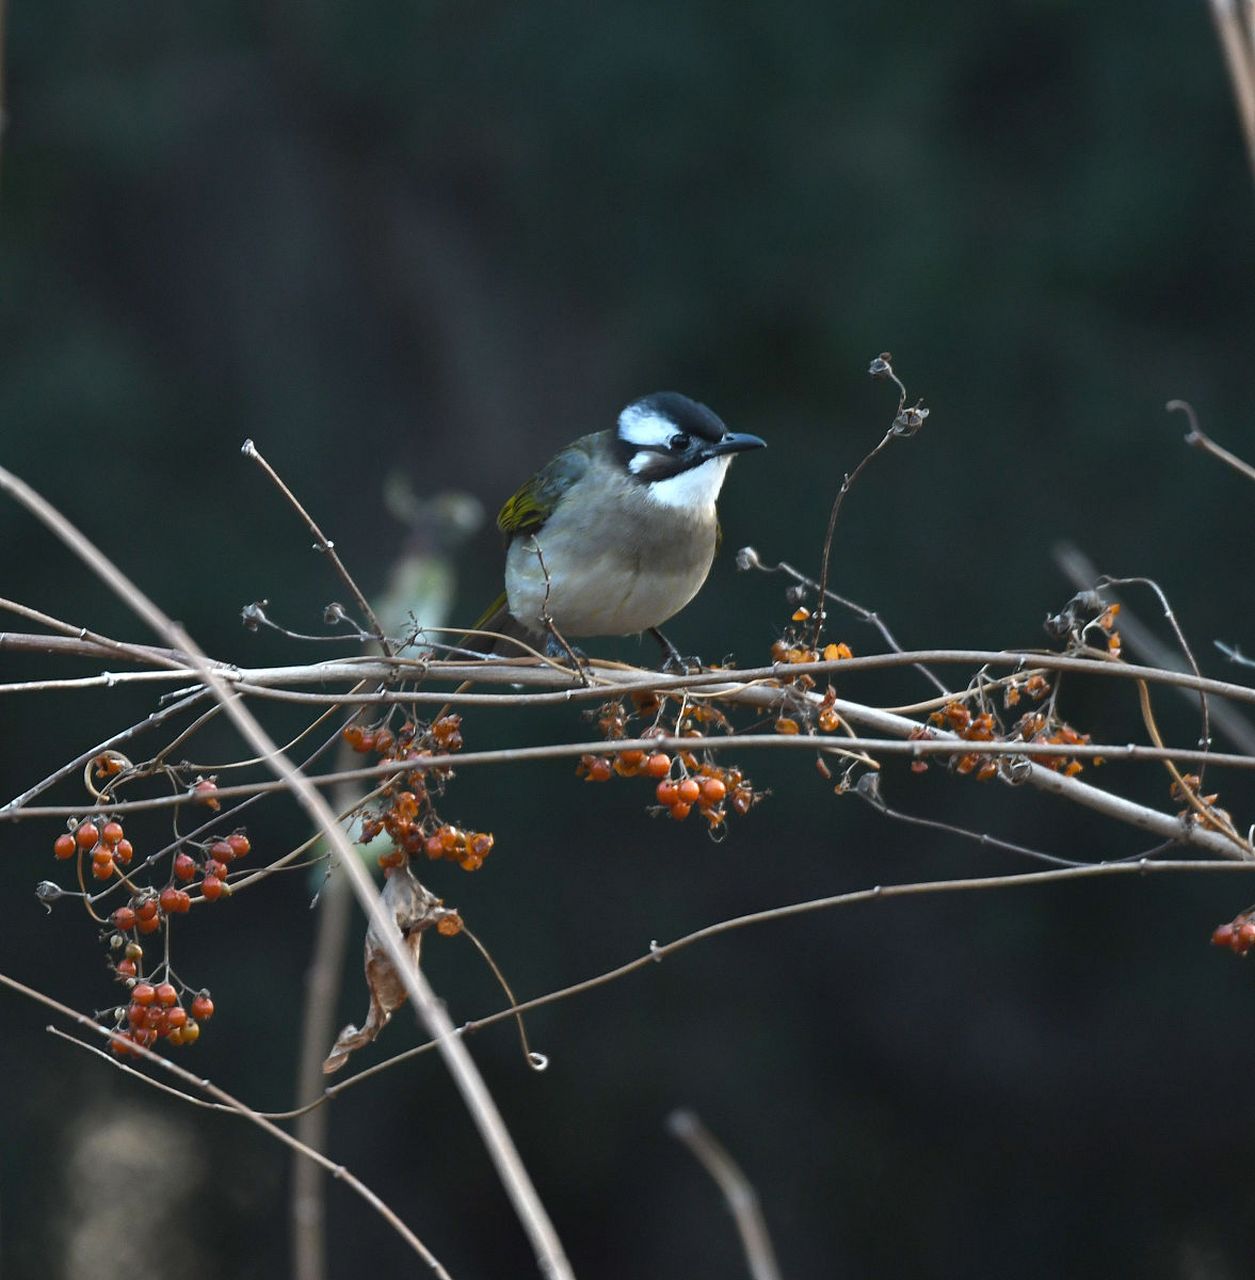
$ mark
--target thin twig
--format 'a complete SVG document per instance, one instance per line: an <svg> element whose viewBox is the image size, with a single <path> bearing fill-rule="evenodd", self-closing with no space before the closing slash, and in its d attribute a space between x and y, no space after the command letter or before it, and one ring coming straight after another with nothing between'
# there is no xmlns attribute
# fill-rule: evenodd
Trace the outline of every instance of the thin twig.
<svg viewBox="0 0 1255 1280"><path fill-rule="evenodd" d="M447 1271L405 1223L372 1191L348 1170L302 1144L271 1121L207 1079L198 1077L168 1059L128 1040L127 1050L168 1072L184 1083L215 1098L221 1106L248 1120L272 1137L325 1167L371 1205L424 1261L440 1280L451 1280ZM43 993L0 973L0 984L52 1010L97 1035L113 1041L113 1031ZM126 1065L88 1044L49 1027L49 1031L103 1058L122 1071L142 1079Z"/></svg>
<svg viewBox="0 0 1255 1280"><path fill-rule="evenodd" d="M1119 621L1119 630L1127 648L1141 655L1155 667L1168 670L1182 670L1179 661L1167 645L1161 642L1130 608L1126 602L1120 602L1124 605ZM1060 543L1054 550L1054 560L1077 591L1090 589L1100 579L1095 566L1079 548L1070 543ZM1244 751L1255 753L1255 729L1243 715L1225 703L1209 705L1209 715L1216 727ZM1182 697L1193 697L1194 690L1180 686ZM1120 596L1112 591L1109 597L1118 601Z"/></svg>
<svg viewBox="0 0 1255 1280"><path fill-rule="evenodd" d="M1216 458L1247 479L1255 480L1255 467L1216 443L1199 427L1197 416L1192 406L1188 402L1180 400L1170 400L1165 406L1168 411L1180 411L1186 415L1191 428L1184 438L1186 444L1202 449Z"/></svg>
<svg viewBox="0 0 1255 1280"><path fill-rule="evenodd" d="M250 439L246 439L241 449L244 456L256 462L306 524L315 539L317 548L327 555L340 580L352 596L355 604L367 622L377 642L387 656L392 656L395 650L366 598L334 549L334 543L326 536L312 517Z"/></svg>
<svg viewBox="0 0 1255 1280"><path fill-rule="evenodd" d="M456 1028L455 1035L464 1037L524 1014L596 990L696 944L742 928L782 921L813 912L900 897L1029 887L1045 883L1115 876L1196 873L1255 872L1255 862L1224 860L1153 860L1146 854L1133 861L1124 860L1089 863L1046 871L878 886L790 904L719 921L664 944L652 943L648 951L603 973L469 1021ZM276 1121L291 1120L333 1101L338 1095L392 1068L438 1048L438 1041L430 1040L357 1072L325 1089L319 1097L290 1110L257 1113Z"/></svg>
<svg viewBox="0 0 1255 1280"><path fill-rule="evenodd" d="M781 1275L756 1191L752 1184L730 1155L692 1111L676 1110L668 1116L666 1126L669 1133L684 1144L716 1183L736 1224L752 1280L780 1280Z"/></svg>
<svg viewBox="0 0 1255 1280"><path fill-rule="evenodd" d="M764 564L754 547L747 546L738 551L736 561L738 568L745 570L754 569L770 574L780 572L791 578L800 585L819 593L819 584L786 562L780 560L775 566ZM875 627L892 651L899 654L905 652L886 623L877 611L870 610L828 588L821 598L832 601L852 612L863 621ZM921 664L914 664L917 670L946 698L952 693L943 682L930 670Z"/></svg>

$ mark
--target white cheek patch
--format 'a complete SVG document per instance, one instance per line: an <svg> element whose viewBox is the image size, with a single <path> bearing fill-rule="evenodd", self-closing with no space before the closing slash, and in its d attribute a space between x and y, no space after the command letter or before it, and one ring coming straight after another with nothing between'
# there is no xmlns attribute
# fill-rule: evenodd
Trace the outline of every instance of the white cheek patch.
<svg viewBox="0 0 1255 1280"><path fill-rule="evenodd" d="M633 404L624 410L618 420L618 435L620 439L637 446L664 446L678 430L675 423L651 410Z"/></svg>
<svg viewBox="0 0 1255 1280"><path fill-rule="evenodd" d="M658 460L658 454L650 450L642 450L635 453L628 463L628 469L635 476Z"/></svg>
<svg viewBox="0 0 1255 1280"><path fill-rule="evenodd" d="M713 508L724 481L732 457L727 455L714 458L669 478L644 485L646 495L651 501L670 508L692 511L700 511Z"/></svg>

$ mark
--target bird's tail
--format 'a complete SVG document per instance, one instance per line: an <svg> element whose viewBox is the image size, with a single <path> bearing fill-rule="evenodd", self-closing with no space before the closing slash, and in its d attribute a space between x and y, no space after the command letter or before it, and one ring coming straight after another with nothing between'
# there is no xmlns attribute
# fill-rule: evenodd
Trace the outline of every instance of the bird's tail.
<svg viewBox="0 0 1255 1280"><path fill-rule="evenodd" d="M508 642L515 639L534 647L535 638L509 611L506 593L503 591L473 625L472 631L462 636L458 643L458 647L471 649L489 656L499 654L506 656L522 653ZM474 631L497 632L497 637L475 636Z"/></svg>

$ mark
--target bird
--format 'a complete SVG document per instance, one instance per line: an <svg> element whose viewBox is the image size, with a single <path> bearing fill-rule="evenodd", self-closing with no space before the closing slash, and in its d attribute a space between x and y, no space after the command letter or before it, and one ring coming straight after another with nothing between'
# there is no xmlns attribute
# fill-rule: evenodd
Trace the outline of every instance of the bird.
<svg viewBox="0 0 1255 1280"><path fill-rule="evenodd" d="M543 638L547 654L557 658L568 652L567 638L650 633L663 648L667 666L685 670L687 665L659 628L693 599L707 579L721 535L715 505L734 455L766 446L758 435L730 431L712 409L681 394L663 390L633 401L622 410L614 427L580 437L561 450L502 505L496 523L507 540L504 591L475 626L532 643Z"/></svg>

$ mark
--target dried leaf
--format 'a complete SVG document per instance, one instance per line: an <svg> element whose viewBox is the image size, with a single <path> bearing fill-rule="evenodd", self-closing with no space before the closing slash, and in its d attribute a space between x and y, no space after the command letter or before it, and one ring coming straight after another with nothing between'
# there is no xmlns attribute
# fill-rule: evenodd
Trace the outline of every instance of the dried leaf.
<svg viewBox="0 0 1255 1280"><path fill-rule="evenodd" d="M365 973L370 999L367 1018L360 1028L350 1024L343 1029L323 1064L323 1073L330 1074L340 1069L354 1051L374 1041L406 998L405 986L388 955L373 922L367 931L365 943ZM406 865L394 869L386 881L382 893L383 906L393 917L402 935L404 947L418 964L423 932L451 913L444 910L440 901L421 884Z"/></svg>

